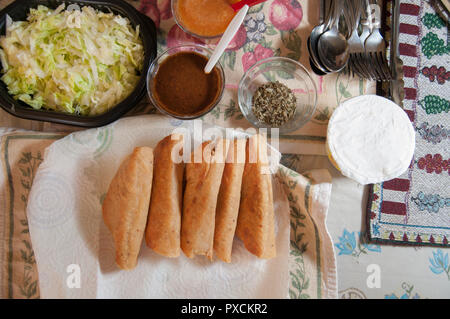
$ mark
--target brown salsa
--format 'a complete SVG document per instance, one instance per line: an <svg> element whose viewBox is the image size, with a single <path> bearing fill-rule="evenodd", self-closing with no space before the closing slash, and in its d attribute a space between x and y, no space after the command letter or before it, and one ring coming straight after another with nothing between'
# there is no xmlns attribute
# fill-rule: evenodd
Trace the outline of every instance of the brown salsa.
<svg viewBox="0 0 450 319"><path fill-rule="evenodd" d="M206 57L196 52L180 52L167 57L160 65L153 82L153 91L154 97L160 106L170 114L177 116L197 116L209 110L213 105L221 93L222 81L219 70L216 66L209 74L205 74L204 69L208 61Z"/></svg>

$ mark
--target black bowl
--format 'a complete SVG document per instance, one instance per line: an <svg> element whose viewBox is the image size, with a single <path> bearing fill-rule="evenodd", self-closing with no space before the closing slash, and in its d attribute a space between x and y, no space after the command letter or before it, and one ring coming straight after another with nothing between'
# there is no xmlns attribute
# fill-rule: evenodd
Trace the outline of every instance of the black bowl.
<svg viewBox="0 0 450 319"><path fill-rule="evenodd" d="M141 76L139 81L133 92L124 100L104 114L93 117L68 114L44 109L36 110L25 103L14 99L8 92L6 85L0 79L0 106L9 113L15 116L26 119L51 122L84 127L97 127L109 124L122 116L138 104L146 94L146 73L151 63L155 58L157 53L156 34L156 29L155 25L151 19L137 11L133 6L122 0L99 1L90 0L17 0L0 12L0 34L5 36L6 28L6 15L9 15L13 21L25 21L31 7L36 9L38 5L44 5L55 10L60 4L65 3L66 7L71 4L76 4L81 7L86 6L90 6L101 11L108 12L112 12L128 18L134 27L140 25L145 57Z"/></svg>

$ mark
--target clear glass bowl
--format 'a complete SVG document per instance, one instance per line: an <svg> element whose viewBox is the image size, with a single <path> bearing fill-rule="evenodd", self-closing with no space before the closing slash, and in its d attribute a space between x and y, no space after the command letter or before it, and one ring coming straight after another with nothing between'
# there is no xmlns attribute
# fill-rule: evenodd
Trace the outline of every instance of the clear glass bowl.
<svg viewBox="0 0 450 319"><path fill-rule="evenodd" d="M260 61L253 65L244 75L240 82L238 90L238 101L240 109L247 120L254 126L258 128L279 128L281 134L291 133L297 130L306 124L310 120L316 109L317 99L317 89L315 84L309 73L303 65L291 59L282 57L271 57ZM252 110L252 99L255 92L260 86L266 83L278 81L292 90L297 100L297 105L295 114L291 119L280 127L271 126L258 120Z"/></svg>
<svg viewBox="0 0 450 319"><path fill-rule="evenodd" d="M217 40L222 37L223 33L221 34L216 35L212 36L203 36L190 31L190 30L185 27L181 20L178 16L177 8L178 0L171 0L171 8L172 14L177 25L186 33L190 35L199 39L208 40Z"/></svg>
<svg viewBox="0 0 450 319"><path fill-rule="evenodd" d="M178 114L173 114L160 105L154 94L154 80L161 64L167 57L180 52L187 52L192 51L202 55L209 59L213 52L204 46L197 44L187 44L185 45L175 46L161 53L151 64L147 75L147 89L148 95L153 105L162 113L181 120L192 120L203 116L210 112L218 105L222 98L225 87L225 73L219 61L214 68L219 68L219 73L221 84L219 93L215 101L211 105L211 106L200 113L193 115L182 116Z"/></svg>

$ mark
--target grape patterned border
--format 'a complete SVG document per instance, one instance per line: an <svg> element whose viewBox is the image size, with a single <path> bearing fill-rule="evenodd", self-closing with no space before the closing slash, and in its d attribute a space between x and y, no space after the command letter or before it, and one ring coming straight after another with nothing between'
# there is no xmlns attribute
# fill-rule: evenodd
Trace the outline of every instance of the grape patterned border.
<svg viewBox="0 0 450 319"><path fill-rule="evenodd" d="M437 125L429 126L431 125L427 122L423 122L420 126L416 128L417 131L424 140L435 145L440 143L450 137L450 130L445 128L443 125Z"/></svg>
<svg viewBox="0 0 450 319"><path fill-rule="evenodd" d="M450 71L447 71L445 67L443 66L437 67L437 65L434 65L430 67L425 67L421 70L421 74L428 78L430 82L434 82L436 80L437 84L443 85L447 82L446 81L450 80Z"/></svg>
<svg viewBox="0 0 450 319"><path fill-rule="evenodd" d="M448 113L450 109L450 101L447 100L436 95L427 95L424 99L418 102L419 105L425 110L427 115L434 114L438 114L443 112Z"/></svg>
<svg viewBox="0 0 450 319"><path fill-rule="evenodd" d="M398 52L403 63L405 85L404 109L415 127L416 135L416 148L414 160L406 173L393 180L384 187L384 183L372 185L367 210L367 223L371 243L377 243L420 246L438 246L449 247L448 219L445 218L448 211L447 200L449 196L447 184L450 158L448 152L449 132L448 120L450 105L447 86L450 81L450 66L449 62L450 48L447 25L436 13L426 0L415 1L400 0L399 24L404 24L399 32L399 48ZM393 214L397 208L407 212L405 216ZM430 223L435 218L440 218L438 222Z"/></svg>
<svg viewBox="0 0 450 319"><path fill-rule="evenodd" d="M417 167L421 170L425 170L428 174L437 173L435 174L440 174L443 172L447 171L450 176L450 159L448 159L444 160L441 154L434 154L434 156L430 154L428 154L423 157L420 158L417 162Z"/></svg>
<svg viewBox="0 0 450 319"><path fill-rule="evenodd" d="M441 208L450 207L450 198L444 198L437 194L425 194L424 192L420 191L416 196L411 198L411 201L416 204L420 211L427 211L430 213L438 213Z"/></svg>

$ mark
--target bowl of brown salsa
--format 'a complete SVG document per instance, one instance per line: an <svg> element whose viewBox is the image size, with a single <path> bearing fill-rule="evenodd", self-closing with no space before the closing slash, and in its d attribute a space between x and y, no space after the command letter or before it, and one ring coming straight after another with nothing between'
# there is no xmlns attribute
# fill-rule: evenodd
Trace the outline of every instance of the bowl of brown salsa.
<svg viewBox="0 0 450 319"><path fill-rule="evenodd" d="M222 67L219 62L209 74L205 74L204 69L212 52L207 48L197 44L173 47L162 53L155 59L150 67L147 78L147 86L150 99L155 106L160 112L178 119L187 120L198 118L213 110L221 100L225 85L225 75Z"/></svg>

